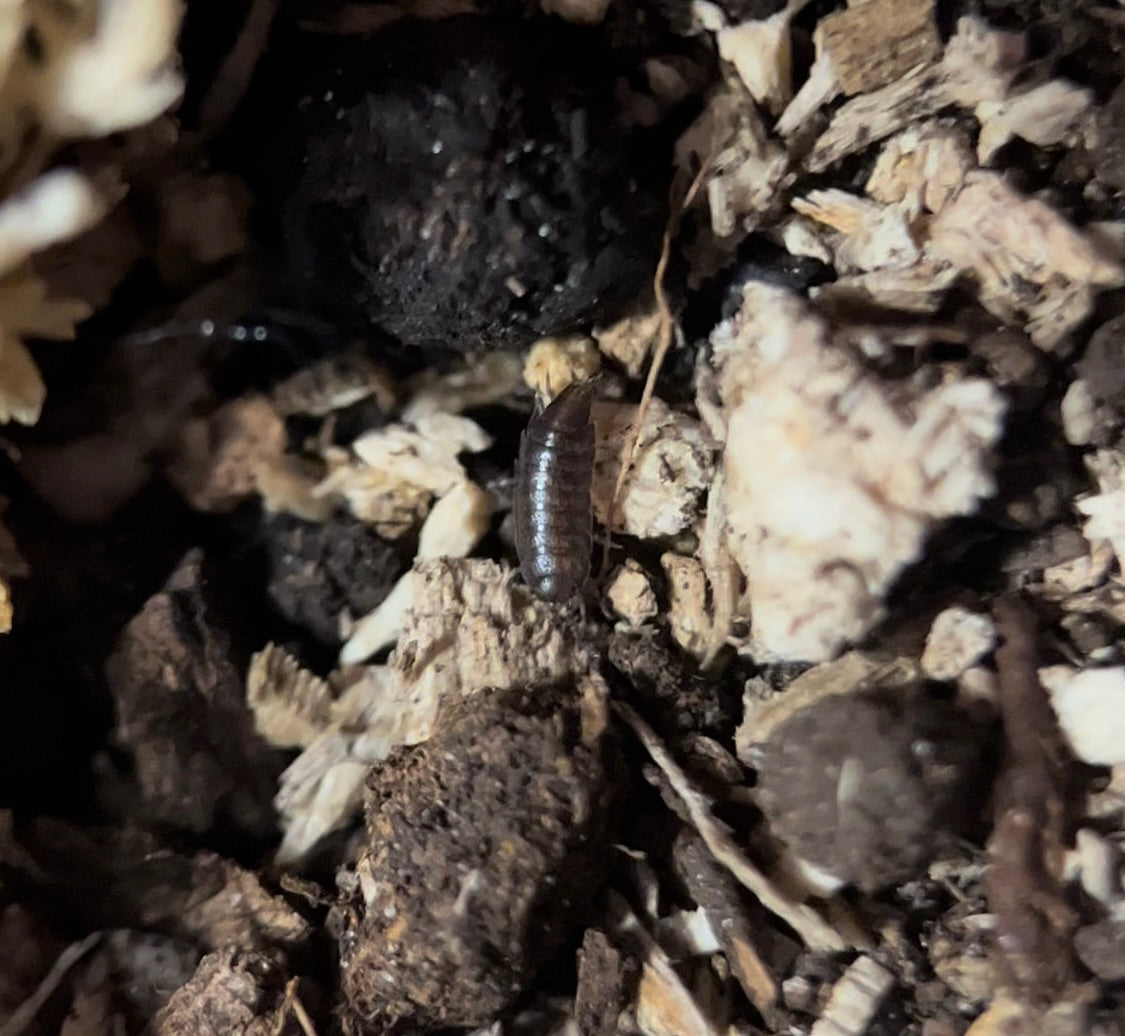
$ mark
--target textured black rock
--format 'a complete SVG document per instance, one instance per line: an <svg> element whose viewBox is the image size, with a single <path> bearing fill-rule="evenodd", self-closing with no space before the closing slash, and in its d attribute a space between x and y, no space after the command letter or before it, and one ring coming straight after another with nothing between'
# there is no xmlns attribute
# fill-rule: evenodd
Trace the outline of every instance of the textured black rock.
<svg viewBox="0 0 1125 1036"><path fill-rule="evenodd" d="M527 21L461 16L434 22L403 20L363 41L341 37L317 59L321 68L306 83L277 155L285 243L293 269L316 305L376 325L406 344L456 349L523 344L586 319L608 318L652 279L664 225L670 158L667 147L629 131L617 99L619 77L597 33L543 18Z"/></svg>

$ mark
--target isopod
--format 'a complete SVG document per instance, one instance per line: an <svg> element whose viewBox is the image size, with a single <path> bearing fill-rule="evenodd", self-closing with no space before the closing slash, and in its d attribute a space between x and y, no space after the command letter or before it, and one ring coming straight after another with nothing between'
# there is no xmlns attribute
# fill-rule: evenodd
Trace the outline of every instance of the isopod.
<svg viewBox="0 0 1125 1036"><path fill-rule="evenodd" d="M520 440L513 500L515 545L523 577L533 592L545 601L565 602L577 594L588 576L592 541L591 488L594 464L594 427L590 419L592 387L588 381L569 384L549 406L532 416Z"/></svg>

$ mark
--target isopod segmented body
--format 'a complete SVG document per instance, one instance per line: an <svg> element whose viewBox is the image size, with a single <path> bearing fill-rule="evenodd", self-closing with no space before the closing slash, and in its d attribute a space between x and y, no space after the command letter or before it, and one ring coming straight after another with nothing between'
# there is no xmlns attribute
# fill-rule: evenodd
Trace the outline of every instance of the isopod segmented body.
<svg viewBox="0 0 1125 1036"><path fill-rule="evenodd" d="M588 382L571 383L547 408L533 416L521 438L514 492L514 526L516 551L524 579L535 594L548 601L563 602L577 594L588 575L592 542L591 490L594 462L594 427L590 418L592 387Z"/></svg>

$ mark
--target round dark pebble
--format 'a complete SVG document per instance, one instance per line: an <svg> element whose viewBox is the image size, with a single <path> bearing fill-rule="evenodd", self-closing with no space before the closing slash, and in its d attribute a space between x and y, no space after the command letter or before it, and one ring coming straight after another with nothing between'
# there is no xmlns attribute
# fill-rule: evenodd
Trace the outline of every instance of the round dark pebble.
<svg viewBox="0 0 1125 1036"><path fill-rule="evenodd" d="M985 732L949 701L929 696L924 687L906 687L827 696L809 704L779 724L764 742L753 746L746 760L758 770L758 799L773 830L801 858L841 882L870 892L919 876L936 852L963 829L980 799L972 791L979 786Z"/></svg>
<svg viewBox="0 0 1125 1036"><path fill-rule="evenodd" d="M318 306L345 310L411 345L455 350L520 345L587 320L609 320L652 280L665 216L671 149L629 132L614 101L617 76L599 33L542 17L524 21L467 15L434 21L403 20L361 42L343 36L305 90L281 146L282 213L289 260Z"/></svg>

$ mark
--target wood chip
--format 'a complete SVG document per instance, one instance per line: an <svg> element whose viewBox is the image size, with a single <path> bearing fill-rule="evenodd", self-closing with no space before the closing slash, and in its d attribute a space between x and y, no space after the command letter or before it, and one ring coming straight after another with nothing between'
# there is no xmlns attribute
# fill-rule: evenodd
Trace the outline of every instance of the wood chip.
<svg viewBox="0 0 1125 1036"><path fill-rule="evenodd" d="M842 91L848 95L866 92L886 85L918 66L931 63L941 56L941 46L933 14L933 0L867 0L826 16L818 23L815 38L819 49L830 57Z"/></svg>
<svg viewBox="0 0 1125 1036"><path fill-rule="evenodd" d="M829 1001L820 1017L810 1031L810 1036L864 1036L894 984L893 975L869 957L861 956L849 966L846 972L833 987Z"/></svg>

